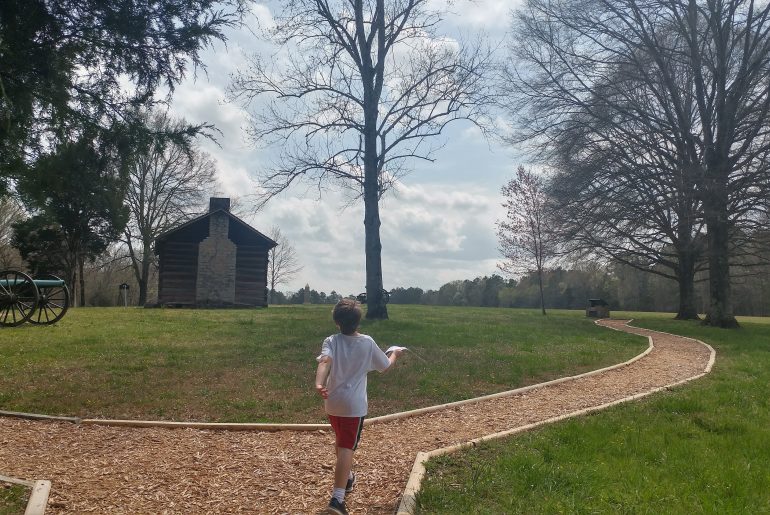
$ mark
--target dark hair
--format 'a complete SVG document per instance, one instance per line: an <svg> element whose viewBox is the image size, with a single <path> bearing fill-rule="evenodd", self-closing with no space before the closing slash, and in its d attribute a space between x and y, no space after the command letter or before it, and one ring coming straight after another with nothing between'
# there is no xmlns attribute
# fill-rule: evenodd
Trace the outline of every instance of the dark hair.
<svg viewBox="0 0 770 515"><path fill-rule="evenodd" d="M360 304L354 299L341 299L335 306L332 313L333 319L340 327L342 334L349 335L355 333L359 325L362 315L362 310Z"/></svg>

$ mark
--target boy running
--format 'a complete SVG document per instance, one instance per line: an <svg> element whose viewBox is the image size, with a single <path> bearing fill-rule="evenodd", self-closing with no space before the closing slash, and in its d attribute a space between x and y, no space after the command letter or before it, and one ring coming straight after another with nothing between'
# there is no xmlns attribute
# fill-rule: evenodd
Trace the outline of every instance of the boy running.
<svg viewBox="0 0 770 515"><path fill-rule="evenodd" d="M396 350L387 355L379 348L371 337L357 332L362 314L361 306L354 299L343 299L335 305L332 316L340 332L325 339L322 346L321 354L317 357L318 365L315 384L315 388L324 399L325 409L336 436L336 458L334 488L328 508L329 512L341 515L348 515L344 499L345 494L353 489L357 478L352 471L353 455L360 441L364 418L368 412L367 389L367 374L375 369L382 373L390 368L401 354L402 350Z"/></svg>

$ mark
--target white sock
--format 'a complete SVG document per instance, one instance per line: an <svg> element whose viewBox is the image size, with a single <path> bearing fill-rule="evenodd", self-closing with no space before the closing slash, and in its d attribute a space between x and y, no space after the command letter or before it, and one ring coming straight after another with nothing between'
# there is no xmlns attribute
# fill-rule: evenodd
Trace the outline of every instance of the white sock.
<svg viewBox="0 0 770 515"><path fill-rule="evenodd" d="M355 474L351 471L349 474L348 480L349 478L349 480L353 479L354 475Z"/></svg>
<svg viewBox="0 0 770 515"><path fill-rule="evenodd" d="M340 502L344 502L345 492L345 488L334 488L333 492L332 497L336 499Z"/></svg>

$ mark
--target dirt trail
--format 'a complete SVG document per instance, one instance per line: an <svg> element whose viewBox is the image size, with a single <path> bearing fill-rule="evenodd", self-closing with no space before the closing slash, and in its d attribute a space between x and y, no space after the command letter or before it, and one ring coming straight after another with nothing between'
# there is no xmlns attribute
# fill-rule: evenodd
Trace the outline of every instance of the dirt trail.
<svg viewBox="0 0 770 515"><path fill-rule="evenodd" d="M253 513L319 513L328 501L333 472L333 435L329 432L239 432L178 429L140 429L90 426L0 418L0 474L26 479L51 479L52 489L47 514L73 513L134 514ZM421 416L368 426L355 460L360 482L347 500L351 514L392 514L396 509L417 452L443 447L652 390L703 373L711 356L708 347L694 340L626 326L624 321L607 321L603 325L653 338L655 348L648 355L627 366L586 377L551 385L508 397L469 404Z"/></svg>

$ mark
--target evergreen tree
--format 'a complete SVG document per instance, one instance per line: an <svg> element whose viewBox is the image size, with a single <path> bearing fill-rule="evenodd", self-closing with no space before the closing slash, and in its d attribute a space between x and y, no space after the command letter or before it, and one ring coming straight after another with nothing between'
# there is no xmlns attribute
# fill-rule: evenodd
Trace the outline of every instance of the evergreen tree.
<svg viewBox="0 0 770 515"><path fill-rule="evenodd" d="M158 87L165 86L170 92L186 75L188 66L201 66L200 51L214 40L224 40L224 29L237 23L243 7L241 0L3 0L0 4L0 190L6 190L15 176L55 142L72 133L73 127L108 128L117 120L125 120L140 106L146 107L163 100L154 98ZM123 87L128 79L130 88Z"/></svg>
<svg viewBox="0 0 770 515"><path fill-rule="evenodd" d="M75 141L61 143L49 154L42 156L29 171L20 178L18 185L19 191L25 202L37 215L30 226L21 226L22 231L17 233L15 239L21 249L29 248L31 241L24 241L25 234L50 244L60 237L63 251L66 257L60 262L74 296L75 278L79 277L80 305L85 303L83 272L84 260L92 261L105 250L110 243L115 241L127 222L127 208L123 206L126 183L124 142L120 129L111 133L110 137L85 135Z"/></svg>

